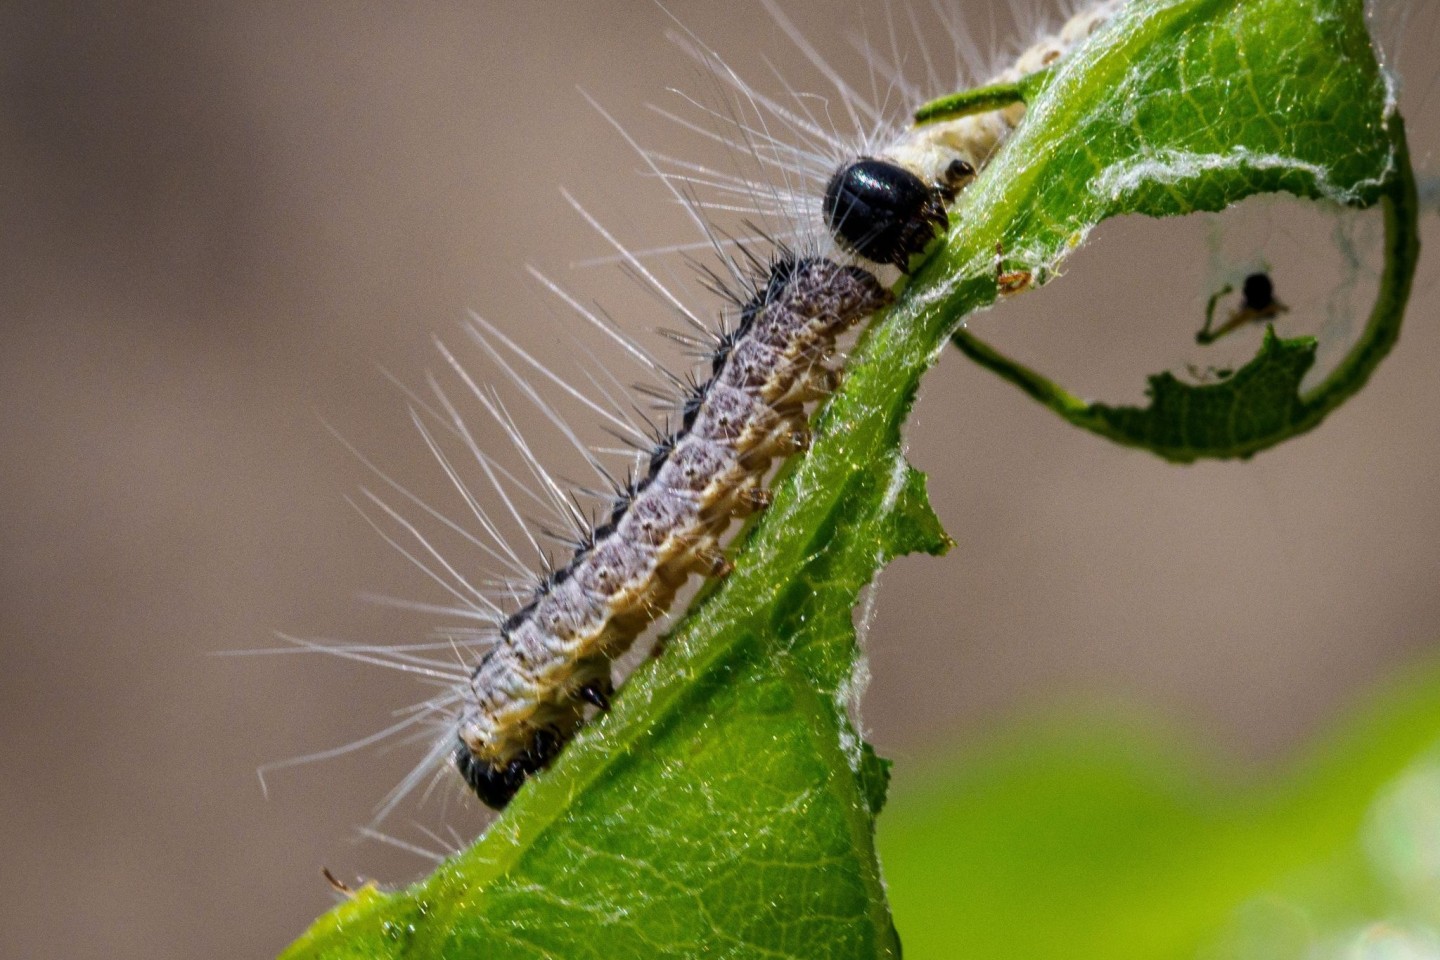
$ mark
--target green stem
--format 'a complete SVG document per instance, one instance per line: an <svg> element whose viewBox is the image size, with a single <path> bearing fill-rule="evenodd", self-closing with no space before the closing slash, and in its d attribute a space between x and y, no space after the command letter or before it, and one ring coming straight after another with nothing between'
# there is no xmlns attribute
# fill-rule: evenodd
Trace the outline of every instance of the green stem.
<svg viewBox="0 0 1440 960"><path fill-rule="evenodd" d="M1048 68L1028 75L1015 82L993 84L948 95L926 103L914 112L914 123L918 125L956 119L966 116L997 110L1018 102L1029 102L1048 81L1052 70Z"/></svg>
<svg viewBox="0 0 1440 960"><path fill-rule="evenodd" d="M1203 327L1196 335L1196 343L1203 346L1213 343L1221 337L1223 333L1212 332L1212 327L1215 310L1220 299L1233 291L1233 285L1227 284L1208 298L1205 314L1205 322Z"/></svg>

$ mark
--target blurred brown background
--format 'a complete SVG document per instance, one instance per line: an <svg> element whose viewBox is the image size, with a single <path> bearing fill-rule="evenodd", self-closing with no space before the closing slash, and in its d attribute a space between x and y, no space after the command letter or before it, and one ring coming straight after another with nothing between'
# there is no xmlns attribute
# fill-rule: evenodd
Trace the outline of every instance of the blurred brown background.
<svg viewBox="0 0 1440 960"><path fill-rule="evenodd" d="M343 502L368 474L322 427L321 418L419 488L443 486L381 365L410 385L441 364L428 335L463 343L457 325L472 307L559 357L572 351L562 314L522 271L532 261L647 329L667 318L606 271L568 271L568 263L604 250L557 194L566 184L627 239L646 244L690 236L622 141L573 89L579 83L643 139L668 135L643 104L697 77L664 37L665 17L652 3L243 4L215 3L7 4L0 13L0 628L5 654L0 686L0 956L125 958L271 956L333 901L318 868L401 881L425 864L353 834L413 755L372 752L277 774L263 799L255 767L362 737L415 694L400 677L322 659L218 659L213 652L271 646L273 631L351 639L418 640L428 623L357 601L363 589L424 597L423 583ZM873 674L863 718L901 778L927 753L970 741L1014 714L1078 696L1127 697L1184 728L1241 775L1263 775L1373 683L1440 644L1440 432L1435 425L1437 270L1424 266L1404 337L1371 386L1317 431L1253 461L1178 468L1076 431L954 354L933 373L911 428L911 452L958 547L947 559L902 559L884 578L867 642ZM1208 360L1189 343L1213 276L1207 224L1116 223L1100 231L1060 282L981 318L978 326L1090 394L1137 399L1146 373ZM1327 226L1262 207L1241 246L1265 244L1284 300L1323 312L1327 271L1303 267L1331 247ZM672 11L752 78L795 54L754 8L671 1ZM846 15L799 0L785 4L822 49L845 55ZM1434 151L1433 97L1412 119L1422 161ZM1407 60L1433 72L1433 29ZM992 15L998 36L1014 35L1005 5ZM977 1L969 22L988 25L993 12Z"/></svg>

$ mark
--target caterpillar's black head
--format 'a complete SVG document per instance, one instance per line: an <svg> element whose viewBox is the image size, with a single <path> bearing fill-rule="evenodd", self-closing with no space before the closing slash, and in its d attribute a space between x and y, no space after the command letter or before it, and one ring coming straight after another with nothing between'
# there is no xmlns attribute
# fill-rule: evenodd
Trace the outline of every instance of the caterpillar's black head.
<svg viewBox="0 0 1440 960"><path fill-rule="evenodd" d="M838 241L862 256L906 270L910 257L922 251L949 222L940 191L930 186L904 168L888 161L872 158L861 158L843 165L828 182L823 199L823 210L828 224Z"/></svg>
<svg viewBox="0 0 1440 960"><path fill-rule="evenodd" d="M529 747L504 765L497 767L476 757L462 738L454 751L454 762L458 771L480 800L492 809L499 810L504 808L530 775L544 769L559 752L563 745L562 738L553 731L543 729L536 731Z"/></svg>

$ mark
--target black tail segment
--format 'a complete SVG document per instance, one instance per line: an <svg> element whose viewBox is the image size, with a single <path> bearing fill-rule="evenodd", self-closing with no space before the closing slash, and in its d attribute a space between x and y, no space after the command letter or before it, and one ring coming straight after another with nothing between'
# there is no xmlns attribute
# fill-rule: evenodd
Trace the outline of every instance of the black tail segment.
<svg viewBox="0 0 1440 960"><path fill-rule="evenodd" d="M555 732L542 728L535 733L526 750L501 767L496 767L477 759L463 741L459 742L454 753L454 763L462 777L483 803L495 810L502 810L530 776L548 766L564 746L564 739Z"/></svg>

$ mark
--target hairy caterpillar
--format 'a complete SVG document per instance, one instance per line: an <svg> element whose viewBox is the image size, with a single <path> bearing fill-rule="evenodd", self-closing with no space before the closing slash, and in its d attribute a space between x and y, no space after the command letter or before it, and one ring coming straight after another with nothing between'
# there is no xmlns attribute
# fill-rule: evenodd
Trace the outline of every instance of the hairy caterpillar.
<svg viewBox="0 0 1440 960"><path fill-rule="evenodd" d="M890 295L871 272L821 257L801 257L783 249L746 297L730 295L740 307L740 324L711 353L711 377L685 396L681 429L657 441L645 477L620 493L605 524L584 534L571 561L544 581L531 601L500 624L498 640L474 669L458 727L454 764L482 802L500 808L530 775L546 766L578 727L587 704L605 710L613 687L611 664L653 620L666 611L689 573L714 574L726 569L718 539L733 518L745 516L768 502L761 482L773 460L804 449L809 404L830 394L838 374L829 364L838 337L887 303ZM827 224L843 247L867 259L905 269L947 222L944 206L987 159L1022 113L1018 105L1002 113L966 116L903 134L891 149L843 164L831 177L821 200ZM1047 66L1106 19L1114 2L1090 9L1024 53L996 82L1006 82Z"/></svg>
<svg viewBox="0 0 1440 960"><path fill-rule="evenodd" d="M440 720L441 736L382 808L381 816L448 757L480 800L502 808L529 777L549 764L582 724L588 708L606 709L613 689L612 664L669 605L691 573L714 575L726 569L719 539L732 521L766 505L763 479L773 462L805 448L809 409L835 388L837 339L890 301L884 282L850 258L906 270L949 220L944 207L984 164L1024 111L1020 104L915 128L884 122L879 107L862 108L878 125L865 137L841 138L741 81L712 52L690 43L691 49L745 106L802 134L820 131L839 157L820 168L775 137L755 144L757 155L782 172L783 187L765 187L752 178L731 180L724 188L749 198L757 220L788 224L791 232L777 231L775 254L759 255L741 240L742 267L697 212L705 207L689 190L701 181L656 153L640 152L677 198L685 202L722 258L727 279L713 282L739 313L733 331L711 335L705 381L683 385L678 430L652 428L639 479L616 482L602 523L591 524L544 471L499 404L464 376L467 386L517 443L546 500L575 527L572 557L528 589L506 588L506 607L477 591L423 540L435 564L453 576L460 607L448 610L483 624L473 632L484 652L462 675L419 649L305 646L418 673L444 685L445 692L362 744ZM1110 0L1071 19L1061 31L1030 48L996 78L1002 83L1052 63L1072 43L1100 25L1118 3ZM498 548L486 551L518 575L524 571L426 433L427 440ZM465 439L498 491L497 467L471 440L458 414L442 396L441 422ZM488 325L474 331L484 345L495 337L552 382L579 396ZM699 321L647 274L634 254L622 249L621 257L693 324ZM906 86L906 114L925 97ZM538 403L537 390L507 366L513 378ZM827 227L838 250L814 238ZM861 104L860 96L841 86L847 104ZM415 533L396 512L380 504L393 520ZM793 32L773 2L771 15Z"/></svg>
<svg viewBox="0 0 1440 960"><path fill-rule="evenodd" d="M579 725L585 703L606 709L612 685L611 664L649 623L666 610L690 572L717 573L725 567L717 540L732 518L748 514L768 502L760 483L772 460L805 447L807 404L831 392L836 374L828 365L837 337L888 301L888 294L868 271L783 252L742 307L739 328L723 339L712 360L713 376L686 399L681 430L657 442L646 476L620 496L607 523L589 533L571 561L544 582L532 601L501 624L499 639L476 666L459 725L455 764L479 797L490 806L503 806L530 774L545 766Z"/></svg>

